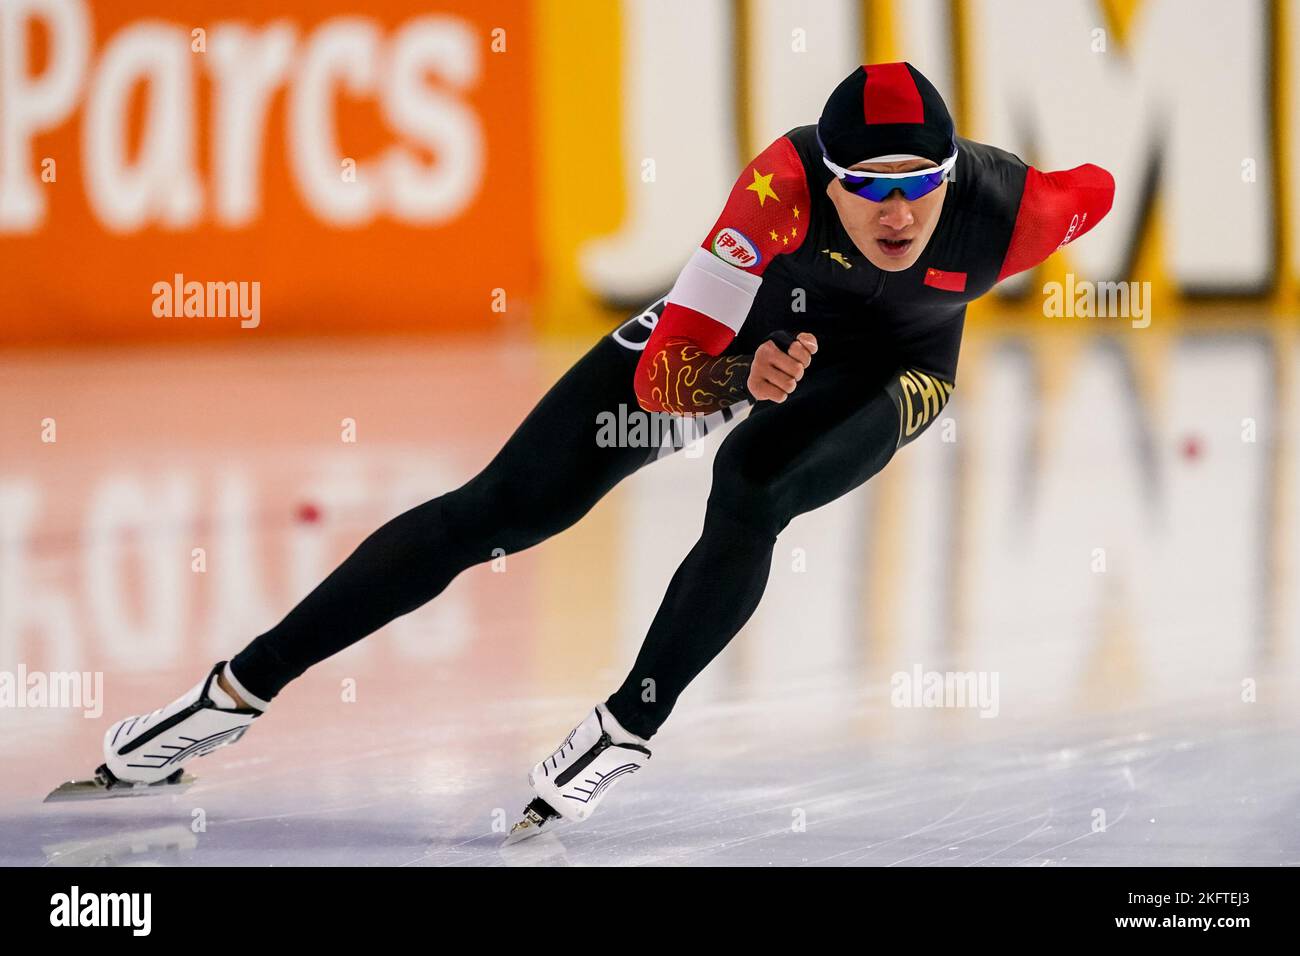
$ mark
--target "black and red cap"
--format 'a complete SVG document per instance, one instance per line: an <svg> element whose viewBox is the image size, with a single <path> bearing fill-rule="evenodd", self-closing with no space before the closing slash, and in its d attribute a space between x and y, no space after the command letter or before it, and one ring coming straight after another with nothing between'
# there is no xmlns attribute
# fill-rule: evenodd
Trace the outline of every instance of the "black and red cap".
<svg viewBox="0 0 1300 956"><path fill-rule="evenodd" d="M828 98L818 124L818 135L825 153L832 162L845 167L868 161L885 162L908 158L923 158L940 165L956 151L954 124L941 95L927 78L907 62L865 64L841 82Z"/></svg>

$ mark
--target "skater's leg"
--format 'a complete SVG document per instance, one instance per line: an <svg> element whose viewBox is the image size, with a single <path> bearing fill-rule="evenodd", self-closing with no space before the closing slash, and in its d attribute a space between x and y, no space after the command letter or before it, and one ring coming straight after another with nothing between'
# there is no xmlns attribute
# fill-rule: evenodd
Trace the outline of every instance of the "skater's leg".
<svg viewBox="0 0 1300 956"><path fill-rule="evenodd" d="M399 616L414 610L438 595L460 572L499 553L514 553L538 543L573 524L619 481L650 459L647 448L601 447L597 442L597 415L603 411L617 412L620 402L637 408L631 377L639 354L607 335L548 392L483 471L461 487L399 515L370 535L353 553L274 628L251 642L230 664L241 687L266 702L310 666L346 648Z"/></svg>
<svg viewBox="0 0 1300 956"><path fill-rule="evenodd" d="M237 740L283 686L314 663L342 649L436 596L461 570L489 558L496 548L508 554L527 548L575 522L620 479L668 450L602 443L598 415L618 412L620 404L636 409L632 378L642 342L658 317L662 301L597 344L544 397L485 470L458 489L400 515L374 533L276 627L255 640L231 662L219 662L200 683L168 705L148 714L128 716L110 727L104 737L105 763L96 774L101 791L122 784L160 785L175 778L188 760Z"/></svg>
<svg viewBox="0 0 1300 956"><path fill-rule="evenodd" d="M702 534L673 577L633 667L623 684L605 703L623 727L646 740L657 731L690 681L720 652L754 612L766 586L776 537L795 516L822 506L865 482L887 464L901 441L913 439L929 424L947 399L952 387L922 373L906 372L864 381L863 371L846 365L812 372L783 405L763 404L722 443L714 464L713 481Z"/></svg>

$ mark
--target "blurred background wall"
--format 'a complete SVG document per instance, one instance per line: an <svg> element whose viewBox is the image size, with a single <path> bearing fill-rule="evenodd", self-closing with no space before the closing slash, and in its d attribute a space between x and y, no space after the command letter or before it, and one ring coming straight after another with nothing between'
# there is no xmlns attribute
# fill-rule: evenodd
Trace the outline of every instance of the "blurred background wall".
<svg viewBox="0 0 1300 956"><path fill-rule="evenodd" d="M1299 100L1300 0L715 0L464 0L355 2L0 0L0 256L4 301L0 344L205 339L247 336L254 324L231 317L167 317L158 301L189 283L259 283L258 332L271 336L524 329L593 332L663 291L710 224L742 165L777 135L816 119L828 90L861 61L907 58L933 79L949 99L963 135L1007 147L1043 169L1097 162L1116 174L1116 206L1101 229L975 309L973 318L1043 319L1041 284L1064 277L1151 281L1152 313L1169 321L1295 312L1300 194L1289 181Z"/></svg>
<svg viewBox="0 0 1300 956"><path fill-rule="evenodd" d="M1116 175L1116 206L1096 230L971 308L957 391L940 424L863 488L793 523L780 540L766 599L744 633L689 692L695 702L790 698L792 681L845 680L851 698L807 692L825 719L801 739L833 739L848 721L874 736L932 734L888 704L889 675L921 665L1003 673L1008 732L1037 727L1041 715L1196 697L1239 712L1245 682L1280 681L1260 704L1291 706L1300 658L1300 337L1296 322L1299 192L1294 183L1300 0L429 0L187 0L0 0L0 666L109 672L107 718L167 693L276 622L381 522L470 478L594 337L663 292L713 222L736 175L776 135L816 119L830 88L863 61L910 59L945 91L964 135L999 145L1048 170L1096 162ZM367 677L362 703L414 727L433 726L449 693L556 710L537 745L621 677L703 517L717 436L695 458L684 453L635 475L547 546L468 571L437 600L313 671L285 717L310 732L311 700L335 699L339 679ZM75 711L0 711L0 751L45 765L54 752L93 767L98 741ZM1143 317L1049 317L1051 282L1149 282ZM209 314L209 282L249 307L255 282L257 319ZM954 735L988 724L969 712L944 718ZM188 283L199 283L202 315L184 315Z"/></svg>

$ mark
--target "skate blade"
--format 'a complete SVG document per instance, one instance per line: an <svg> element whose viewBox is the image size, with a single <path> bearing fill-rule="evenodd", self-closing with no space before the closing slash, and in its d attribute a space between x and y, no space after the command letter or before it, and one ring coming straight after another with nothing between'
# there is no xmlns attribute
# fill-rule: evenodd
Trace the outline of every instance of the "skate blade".
<svg viewBox="0 0 1300 956"><path fill-rule="evenodd" d="M532 801L525 809L523 818L514 825L502 845L503 848L537 836L544 832L551 832L562 818L551 809L545 802L539 798Z"/></svg>
<svg viewBox="0 0 1300 956"><path fill-rule="evenodd" d="M544 821L540 824L528 819L522 819L514 825L501 847L508 847L537 836L544 832L550 832L554 827L554 822Z"/></svg>
<svg viewBox="0 0 1300 956"><path fill-rule="evenodd" d="M68 781L51 791L44 799L45 803L125 797L183 793L196 782L196 778L182 770L178 770L166 779L153 783L129 783L115 779L110 782L99 776L91 779Z"/></svg>

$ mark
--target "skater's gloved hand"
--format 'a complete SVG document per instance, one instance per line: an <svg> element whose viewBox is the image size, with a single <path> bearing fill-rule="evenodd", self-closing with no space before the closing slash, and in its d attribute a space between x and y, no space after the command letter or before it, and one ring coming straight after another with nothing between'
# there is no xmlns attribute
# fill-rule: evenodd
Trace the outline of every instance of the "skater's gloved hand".
<svg viewBox="0 0 1300 956"><path fill-rule="evenodd" d="M814 334L803 332L792 338L788 333L778 331L773 334L755 350L746 387L756 400L768 400L781 403L794 391L818 348Z"/></svg>

